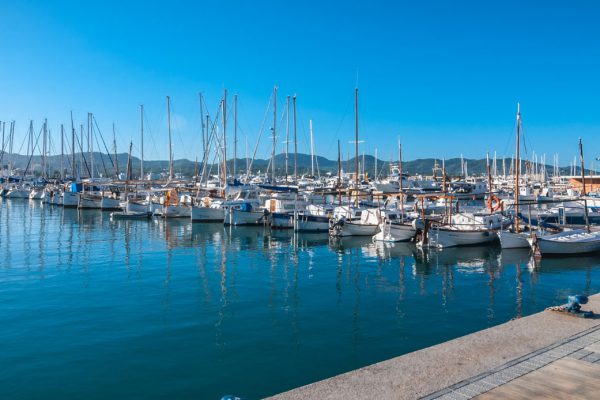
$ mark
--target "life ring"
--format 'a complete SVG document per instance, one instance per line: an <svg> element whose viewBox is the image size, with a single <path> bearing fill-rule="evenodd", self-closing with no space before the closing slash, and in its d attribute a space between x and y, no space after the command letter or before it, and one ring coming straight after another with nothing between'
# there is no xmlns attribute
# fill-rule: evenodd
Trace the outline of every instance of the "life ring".
<svg viewBox="0 0 600 400"><path fill-rule="evenodd" d="M503 204L501 200L495 195L490 195L492 196L489 196L486 202L488 208L491 212L495 212L499 211L503 209Z"/></svg>

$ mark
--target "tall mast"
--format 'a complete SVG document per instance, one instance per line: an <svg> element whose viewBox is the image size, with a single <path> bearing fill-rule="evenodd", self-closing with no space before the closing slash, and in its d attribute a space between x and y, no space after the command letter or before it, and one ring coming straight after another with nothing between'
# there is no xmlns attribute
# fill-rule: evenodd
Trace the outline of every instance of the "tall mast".
<svg viewBox="0 0 600 400"><path fill-rule="evenodd" d="M93 131L92 122L92 113L88 113L88 126L89 154L91 168L90 177L92 180L94 176L94 170L93 149L93 136L92 129Z"/></svg>
<svg viewBox="0 0 600 400"><path fill-rule="evenodd" d="M272 184L275 184L275 177L276 171L275 167L276 145L276 135L277 103L277 86L274 87L273 96L274 100L273 101L274 106L273 107L273 127L272 131L273 135L272 162L271 160L272 174Z"/></svg>
<svg viewBox="0 0 600 400"><path fill-rule="evenodd" d="M342 203L341 192L341 155L340 142L338 139L338 173L337 182L338 200L340 207Z"/></svg>
<svg viewBox="0 0 600 400"><path fill-rule="evenodd" d="M43 134L42 155L42 178L46 179L47 177L47 160L46 156L47 150L47 119L44 120L43 129Z"/></svg>
<svg viewBox="0 0 600 400"><path fill-rule="evenodd" d="M202 143L203 159L204 161L204 155L206 152L206 144L204 130L204 118L202 97L202 93L199 93L199 99L200 117L201 133L202 139Z"/></svg>
<svg viewBox="0 0 600 400"><path fill-rule="evenodd" d="M236 93L234 96L234 149L233 170L233 176L234 180L236 178L237 166L237 102L238 96Z"/></svg>
<svg viewBox="0 0 600 400"><path fill-rule="evenodd" d="M403 223L404 221L404 203L403 182L403 177L402 156L402 147L400 139L398 139L399 164L399 188L400 192L401 208L401 217Z"/></svg>
<svg viewBox="0 0 600 400"><path fill-rule="evenodd" d="M488 183L488 190L489 194L488 195L491 200L491 198L493 190L492 185L493 187L492 180L492 176L491 172L490 161L489 152L487 152L486 155L486 167ZM490 212L492 211L490 208Z"/></svg>
<svg viewBox="0 0 600 400"><path fill-rule="evenodd" d="M581 197L586 195L585 173L584 164L583 145L581 137L579 139L580 160L581 166L582 189ZM589 217L588 215L587 200L584 199L584 213L586 226L588 233L590 230Z"/></svg>
<svg viewBox="0 0 600 400"><path fill-rule="evenodd" d="M312 120L313 119L309 120L310 142L311 162L311 176L315 177L314 170L314 152L313 135L313 131Z"/></svg>
<svg viewBox="0 0 600 400"><path fill-rule="evenodd" d="M581 196L585 196L587 194L586 189L585 175L584 162L583 147L582 140L583 139L579 138L580 162L581 168L582 188Z"/></svg>
<svg viewBox="0 0 600 400"><path fill-rule="evenodd" d="M224 94L222 105L222 114L223 136L223 176L223 195L224 193L225 187L227 183L227 157L226 134L226 124L227 116L226 111L227 95L227 91L225 88Z"/></svg>
<svg viewBox="0 0 600 400"><path fill-rule="evenodd" d="M76 172L75 151L75 130L73 120L72 110L71 112L71 129L72 133L71 144L71 165L72 171L71 171L73 180L76 180Z"/></svg>
<svg viewBox="0 0 600 400"><path fill-rule="evenodd" d="M65 125L61 124L61 154L60 173L60 177L62 182L64 179L64 169L65 171L64 164L64 126Z"/></svg>
<svg viewBox="0 0 600 400"><path fill-rule="evenodd" d="M9 143L9 147L10 165L9 169L10 171L10 175L12 175L14 165L13 156L14 133L15 127L15 121L12 121L11 124L10 134Z"/></svg>
<svg viewBox="0 0 600 400"><path fill-rule="evenodd" d="M173 180L174 176L173 172L173 155L172 151L171 130L170 109L170 97L168 96L166 97L167 101L167 106L168 128L168 137L169 149L168 147L169 153L169 181Z"/></svg>
<svg viewBox="0 0 600 400"><path fill-rule="evenodd" d="M377 162L378 164L377 156L378 158L378 153L377 148L375 148L375 152L374 167L374 180L377 180L378 170L377 172L378 167Z"/></svg>
<svg viewBox="0 0 600 400"><path fill-rule="evenodd" d="M286 129L285 162L285 176L286 182L287 184L288 173L288 169L289 147L289 126L290 120L289 116L290 106L290 97L288 94L287 99L286 120Z"/></svg>
<svg viewBox="0 0 600 400"><path fill-rule="evenodd" d="M358 88L355 88L355 183L356 197L355 204L358 208L359 198L359 175L358 177L359 171L359 149L358 151L359 143L358 112Z"/></svg>
<svg viewBox="0 0 600 400"><path fill-rule="evenodd" d="M296 108L296 95L294 95L293 98L293 115L294 137L294 178L297 182L297 139Z"/></svg>
<svg viewBox="0 0 600 400"><path fill-rule="evenodd" d="M515 175L515 210L516 214L515 219L515 232L519 233L519 197L520 191L519 187L520 179L519 175L520 173L520 128L521 120L520 109L520 105L518 102L517 106L516 137L516 152Z"/></svg>
<svg viewBox="0 0 600 400"><path fill-rule="evenodd" d="M143 104L141 105L140 106L140 125L141 131L140 129L141 137L141 151L140 170L140 180L144 180L144 125L143 121L144 115L144 108Z"/></svg>
<svg viewBox="0 0 600 400"><path fill-rule="evenodd" d="M117 146L116 141L115 126L114 121L112 125L113 131L113 145L115 160L115 176L118 181L119 178L119 168L118 163Z"/></svg>

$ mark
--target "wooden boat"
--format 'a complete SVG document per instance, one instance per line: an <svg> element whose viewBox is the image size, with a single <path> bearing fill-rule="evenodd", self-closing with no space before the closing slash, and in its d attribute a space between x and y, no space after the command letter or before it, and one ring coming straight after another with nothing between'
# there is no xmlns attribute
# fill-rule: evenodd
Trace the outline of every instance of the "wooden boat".
<svg viewBox="0 0 600 400"><path fill-rule="evenodd" d="M576 229L578 230L564 231L553 235L539 236L535 235L528 239L531 246L534 251L538 251L542 255L571 255L586 254L600 252L600 231L595 231L589 232L584 229Z"/></svg>
<svg viewBox="0 0 600 400"><path fill-rule="evenodd" d="M498 237L500 241L501 247L503 249L528 248L531 247L528 240L529 234L525 232L517 232L509 230L502 230L497 232Z"/></svg>

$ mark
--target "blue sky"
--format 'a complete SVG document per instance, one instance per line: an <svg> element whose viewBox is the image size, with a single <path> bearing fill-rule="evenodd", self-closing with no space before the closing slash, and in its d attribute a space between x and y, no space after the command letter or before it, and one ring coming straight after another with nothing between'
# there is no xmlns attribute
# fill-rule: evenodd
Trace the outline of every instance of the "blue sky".
<svg viewBox="0 0 600 400"><path fill-rule="evenodd" d="M38 129L46 116L54 133L59 131L60 123L70 124L69 113L72 109L77 124L85 122L86 112L93 111L104 134L110 138L112 121L116 123L119 149L124 152L131 137L134 141L134 152L139 146L139 104L146 106L146 159L167 158L165 95L171 95L174 118L174 157L192 159L200 154L198 92L203 92L213 115L223 91L227 87L231 112L234 92L239 95L239 149L243 156L246 137L253 148L274 84L279 87L278 109L283 110L286 95L298 94L299 151L309 152L308 122L312 118L317 152L335 159L337 139L341 141L345 157L352 151L354 86L359 85L361 149L372 155L377 147L381 159L395 158L397 137L402 139L406 159L429 157L484 157L486 150L509 156L514 152L514 119L517 101L521 102L528 152L547 153L548 163L556 151L564 165L577 154L577 137L583 137L588 161L597 156L600 139L600 53L598 20L600 5L593 1L500 1L346 2L218 1L208 2L96 1L24 1L3 3L0 25L0 120L17 120L17 143L23 139L30 118ZM266 132L259 146L259 157L271 154Z"/></svg>

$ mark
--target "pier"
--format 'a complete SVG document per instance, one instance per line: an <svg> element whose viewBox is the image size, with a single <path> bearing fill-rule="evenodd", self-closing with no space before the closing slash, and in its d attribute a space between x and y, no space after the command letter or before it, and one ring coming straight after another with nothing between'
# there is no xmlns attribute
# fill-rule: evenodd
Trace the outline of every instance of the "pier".
<svg viewBox="0 0 600 400"><path fill-rule="evenodd" d="M551 394L558 398L589 398L600 390L600 318L584 319L548 311L544 311L533 315L515 320L443 343L282 393L271 398L279 400L312 399L467 399L471 398L484 399L500 398L505 399L546 398ZM600 313L600 293L591 297L585 309Z"/></svg>

